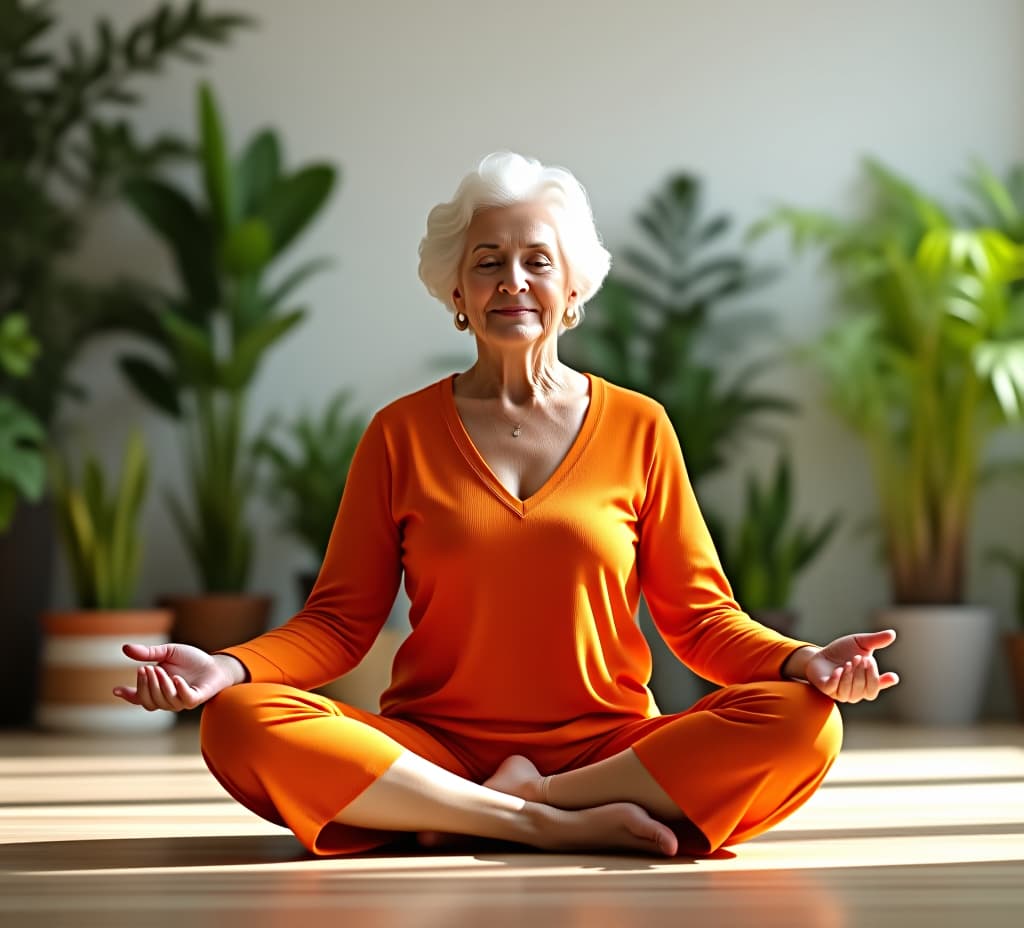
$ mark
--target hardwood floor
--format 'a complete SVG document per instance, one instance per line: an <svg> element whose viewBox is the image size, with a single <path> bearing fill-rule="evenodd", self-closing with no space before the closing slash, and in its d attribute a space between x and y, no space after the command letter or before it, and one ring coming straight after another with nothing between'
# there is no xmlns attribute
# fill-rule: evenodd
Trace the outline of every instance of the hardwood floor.
<svg viewBox="0 0 1024 928"><path fill-rule="evenodd" d="M845 749L822 789L806 806L772 832L711 859L662 861L635 857L544 855L484 843L471 853L367 855L349 859L312 859L287 832L260 820L232 802L206 771L197 752L197 726L190 721L161 736L102 739L0 732L0 926L76 926L293 926L316 920L378 928L447 928L451 926L597 928L624 926L752 925L821 928L908 926L991 928L1024 926L1024 726L1004 725L957 730L930 730L862 723L849 725Z"/></svg>

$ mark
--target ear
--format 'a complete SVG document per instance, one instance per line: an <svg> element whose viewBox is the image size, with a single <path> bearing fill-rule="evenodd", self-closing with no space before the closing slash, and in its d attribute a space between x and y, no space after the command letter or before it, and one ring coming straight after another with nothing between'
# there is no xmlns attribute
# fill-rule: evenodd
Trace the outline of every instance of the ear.
<svg viewBox="0 0 1024 928"><path fill-rule="evenodd" d="M452 301L457 307L461 305L462 297L460 290L456 287L452 292Z"/></svg>

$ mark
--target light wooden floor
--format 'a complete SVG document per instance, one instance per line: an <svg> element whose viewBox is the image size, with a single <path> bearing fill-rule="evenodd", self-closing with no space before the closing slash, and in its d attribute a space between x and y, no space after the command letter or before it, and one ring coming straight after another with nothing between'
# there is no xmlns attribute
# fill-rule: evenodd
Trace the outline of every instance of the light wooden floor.
<svg viewBox="0 0 1024 928"><path fill-rule="evenodd" d="M381 928L449 928L453 926L595 928L618 926L785 926L789 928L1024 926L1024 726L1009 725L944 732L862 723L849 726L845 749L824 787L809 804L773 832L711 860L654 860L635 857L546 855L491 848L474 853L322 859L308 858L288 833L253 816L229 800L202 765L196 749L196 725L184 724L168 735L118 741L0 732L0 924L2 928L123 925L184 928L330 925Z"/></svg>

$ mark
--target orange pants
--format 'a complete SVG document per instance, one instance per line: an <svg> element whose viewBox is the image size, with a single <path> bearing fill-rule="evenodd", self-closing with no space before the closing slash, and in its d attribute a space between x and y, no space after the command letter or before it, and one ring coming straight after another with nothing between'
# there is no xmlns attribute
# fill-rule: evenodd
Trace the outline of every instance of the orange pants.
<svg viewBox="0 0 1024 928"><path fill-rule="evenodd" d="M480 739L447 732L409 719L379 716L288 686L276 684L241 684L223 691L204 707L201 729L202 754L213 774L235 799L266 820L289 827L307 849L318 855L361 852L396 840L396 834L334 823L337 813L382 775L405 749L460 776L481 783L511 754L525 754L544 775L581 767L631 748L654 778L704 836L707 846L680 848L681 853L700 854L749 839L773 826L805 802L816 790L841 748L842 722L834 702L808 685L794 682L767 682L726 687L706 696L682 713L647 719L612 721L602 737L551 744L543 737L509 740L482 732Z"/></svg>

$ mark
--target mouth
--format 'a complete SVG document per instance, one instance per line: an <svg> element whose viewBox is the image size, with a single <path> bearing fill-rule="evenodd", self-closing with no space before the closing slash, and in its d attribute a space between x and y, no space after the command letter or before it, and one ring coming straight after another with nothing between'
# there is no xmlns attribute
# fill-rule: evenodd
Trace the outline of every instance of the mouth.
<svg viewBox="0 0 1024 928"><path fill-rule="evenodd" d="M501 307L490 310L490 313L508 317L520 316L536 312L536 310L530 307L518 305L517 306Z"/></svg>

